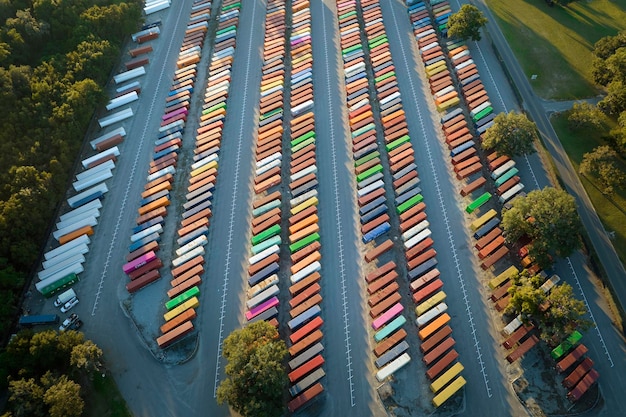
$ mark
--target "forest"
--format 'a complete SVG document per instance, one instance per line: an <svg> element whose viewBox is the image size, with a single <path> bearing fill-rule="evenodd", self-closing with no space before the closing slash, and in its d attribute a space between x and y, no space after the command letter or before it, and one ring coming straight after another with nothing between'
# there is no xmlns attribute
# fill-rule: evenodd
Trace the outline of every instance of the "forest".
<svg viewBox="0 0 626 417"><path fill-rule="evenodd" d="M121 48L126 36L137 30L141 19L141 3L137 0L0 0L0 87L0 162L0 339L5 340L18 312L18 304L29 276L36 271L38 259L55 212L64 198L70 176L94 112L107 100L103 90L113 69L118 63Z"/></svg>

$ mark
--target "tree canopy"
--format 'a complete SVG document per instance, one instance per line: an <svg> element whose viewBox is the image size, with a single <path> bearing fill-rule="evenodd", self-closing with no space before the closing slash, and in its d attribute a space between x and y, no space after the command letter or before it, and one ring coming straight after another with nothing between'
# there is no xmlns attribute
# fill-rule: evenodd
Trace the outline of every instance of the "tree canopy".
<svg viewBox="0 0 626 417"><path fill-rule="evenodd" d="M518 156L535 153L534 141L538 139L536 125L525 116L527 115L520 113L510 112L508 113L500 113L494 119L494 123L483 135L483 148L494 150L500 154L511 156Z"/></svg>
<svg viewBox="0 0 626 417"><path fill-rule="evenodd" d="M571 110L568 113L568 121L570 129L601 129L606 118L604 114L596 106L584 101L574 103Z"/></svg>
<svg viewBox="0 0 626 417"><path fill-rule="evenodd" d="M107 100L102 90L120 54L120 48L125 36L135 30L140 23L142 3L138 0L57 0L11 1L0 2L0 48L0 111L3 116L0 122L0 302L0 338L8 336L6 330L16 312L16 302L23 288L26 276L33 268L55 209L65 194L70 172L77 157L94 111Z"/></svg>
<svg viewBox="0 0 626 417"><path fill-rule="evenodd" d="M476 6L469 4L464 4L457 12L450 15L447 25L449 37L464 40L470 39L474 41L479 41L481 38L480 29L487 24L487 19L483 14Z"/></svg>
<svg viewBox="0 0 626 417"><path fill-rule="evenodd" d="M552 264L551 254L562 257L567 256L580 247L580 239L579 232L581 225L574 198L565 191L549 187L539 190L533 190L524 197L513 200L511 208L503 213L502 224L509 242L515 242L525 235L533 241L529 246L529 254L543 269Z"/></svg>
<svg viewBox="0 0 626 417"><path fill-rule="evenodd" d="M227 403L237 412L245 417L271 417L282 415L284 411L283 394L287 384L287 374L282 362L288 353L285 343L279 337L277 330L271 325L264 321L260 321L233 332L224 340L223 349L223 355L228 361L225 370L227 377L219 386L217 392L217 399L220 404Z"/></svg>
<svg viewBox="0 0 626 417"><path fill-rule="evenodd" d="M597 146L592 152L585 153L579 167L579 172L585 175L595 177L600 183L602 187L602 192L607 195L613 194L616 188L623 188L626 181L626 176L619 165L618 154L608 145Z"/></svg>
<svg viewBox="0 0 626 417"><path fill-rule="evenodd" d="M538 326L542 339L549 343L555 340L561 340L577 328L583 330L588 328L592 324L584 316L587 311L583 302L575 298L571 286L566 283L561 283L553 287L547 294L541 289L541 285L545 282L545 278L539 275L534 275L525 269L510 278L512 284L507 292L512 295L506 308L506 313L515 315L520 314L525 321L531 321Z"/></svg>
<svg viewBox="0 0 626 417"><path fill-rule="evenodd" d="M9 409L13 417L80 417L84 408L84 400L81 396L81 386L77 381L82 380L100 364L102 352L92 341L84 339L84 334L74 331L59 332L51 330L35 333L29 330L17 334L0 354L0 383L9 390ZM97 364L90 367L86 364Z"/></svg>

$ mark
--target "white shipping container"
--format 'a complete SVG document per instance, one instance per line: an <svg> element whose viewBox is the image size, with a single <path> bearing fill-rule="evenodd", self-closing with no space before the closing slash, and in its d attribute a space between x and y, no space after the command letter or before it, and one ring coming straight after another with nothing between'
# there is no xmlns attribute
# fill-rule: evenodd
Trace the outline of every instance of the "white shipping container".
<svg viewBox="0 0 626 417"><path fill-rule="evenodd" d="M56 226L58 230L63 229L85 219L89 217L94 217L98 218L100 213L99 214L99 209L91 209L91 210L80 213L73 217L63 221L57 222Z"/></svg>
<svg viewBox="0 0 626 417"><path fill-rule="evenodd" d="M79 202L87 197L92 195L98 192L104 194L109 191L105 183L101 183L97 185L74 196L67 199L68 204L73 207L74 205L79 203Z"/></svg>
<svg viewBox="0 0 626 417"><path fill-rule="evenodd" d="M116 146L113 147L108 149L101 152L90 157L85 159L81 162L84 168L87 168L91 163L96 161L107 156L112 155L116 157L120 155L119 148Z"/></svg>
<svg viewBox="0 0 626 417"><path fill-rule="evenodd" d="M133 112L131 108L125 109L112 114L103 118L98 119L98 122L101 128L109 126L113 124L127 119L133 116Z"/></svg>
<svg viewBox="0 0 626 417"><path fill-rule="evenodd" d="M124 128L125 127L119 127L89 142L93 150L96 150L96 146L100 143L118 134L124 137L126 136L126 132Z"/></svg>
<svg viewBox="0 0 626 417"><path fill-rule="evenodd" d="M140 231L134 234L130 237L131 242L135 242L153 233L158 233L160 234L163 230L162 225L159 223L147 228Z"/></svg>
<svg viewBox="0 0 626 417"><path fill-rule="evenodd" d="M125 84L117 88L116 87L116 92L119 93L124 92L122 91L130 90L135 88L140 87L140 83L138 81L134 81L127 84Z"/></svg>
<svg viewBox="0 0 626 417"><path fill-rule="evenodd" d="M159 128L159 131L160 133L176 127L180 127L184 128L185 123L184 122L183 120L178 120L173 122Z"/></svg>
<svg viewBox="0 0 626 417"><path fill-rule="evenodd" d="M170 7L170 2L166 0L164 1L163 1L147 7L144 7L144 14L149 15L165 9Z"/></svg>
<svg viewBox="0 0 626 417"><path fill-rule="evenodd" d="M145 66L141 66L121 73L114 76L114 80L116 84L119 84L144 75L146 74Z"/></svg>
<svg viewBox="0 0 626 417"><path fill-rule="evenodd" d="M503 328L503 333L505 336L509 336L523 324L522 321L521 315L519 315Z"/></svg>
<svg viewBox="0 0 626 417"><path fill-rule="evenodd" d="M81 264L85 262L85 257L81 254L77 254L60 262L59 262L51 267L38 272L38 276L40 280L43 280L50 277L55 274L59 271L61 271L70 266L79 263Z"/></svg>
<svg viewBox="0 0 626 417"><path fill-rule="evenodd" d="M416 321L417 327L422 327L435 318L446 311L448 307L446 303L443 302L430 309L423 314L417 317Z"/></svg>
<svg viewBox="0 0 626 417"><path fill-rule="evenodd" d="M108 161L86 170L76 175L76 180L82 180L87 179L92 176L97 175L102 171L109 170L109 171L115 168L115 164L112 160L108 160Z"/></svg>
<svg viewBox="0 0 626 417"><path fill-rule="evenodd" d="M293 182L312 173L317 173L317 166L315 165L311 165L295 173L290 176L290 182Z"/></svg>
<svg viewBox="0 0 626 417"><path fill-rule="evenodd" d="M505 173L510 169L514 167L516 164L514 160L510 160L505 163L499 167L494 170L491 175L492 179L496 179Z"/></svg>
<svg viewBox="0 0 626 417"><path fill-rule="evenodd" d="M208 242L206 235L201 235L186 244L178 249L176 251L177 256L181 256L191 250L199 246L203 246L207 244Z"/></svg>
<svg viewBox="0 0 626 417"><path fill-rule="evenodd" d="M192 171L201 167L209 163L215 161L216 163L219 159L218 153L214 153L196 162L191 165L191 169Z"/></svg>
<svg viewBox="0 0 626 417"><path fill-rule="evenodd" d="M376 373L376 377L379 382L383 382L386 378L390 376L398 370L410 362L411 359L407 352L403 354L382 368Z"/></svg>
<svg viewBox="0 0 626 417"><path fill-rule="evenodd" d="M156 27L149 28L135 33L130 36L135 43L139 37L152 33L156 33L160 34L160 29L158 26L154 26ZM145 3L148 4L148 2Z"/></svg>
<svg viewBox="0 0 626 417"><path fill-rule="evenodd" d="M110 100L106 107L107 110L112 110L132 102L138 100L138 94L134 91L125 94L119 97Z"/></svg>
<svg viewBox="0 0 626 417"><path fill-rule="evenodd" d="M409 249L411 248L426 238L430 236L432 232L431 233L430 229L425 229L413 237L408 240L404 242L405 249Z"/></svg>
<svg viewBox="0 0 626 417"><path fill-rule="evenodd" d="M68 275L73 273L78 274L84 271L82 264L78 263L66 268L49 277L46 279L36 283L35 285L37 290L40 292L47 286L63 278Z"/></svg>
<svg viewBox="0 0 626 417"><path fill-rule="evenodd" d="M321 265L319 261L315 261L295 274L291 275L290 280L292 284L294 284L305 278L312 273L320 270L321 269Z"/></svg>
<svg viewBox="0 0 626 417"><path fill-rule="evenodd" d="M247 301L246 304L247 308L250 309L260 304L273 296L277 295L279 293L279 289L277 285L273 285L266 289Z"/></svg>
<svg viewBox="0 0 626 417"><path fill-rule="evenodd" d="M277 245L273 245L253 256L249 258L249 265L253 265L271 255L279 252L279 246Z"/></svg>
<svg viewBox="0 0 626 417"><path fill-rule="evenodd" d="M62 229L52 232L55 239L59 240L59 238L74 231L86 226L93 226L97 225L98 221L95 217L92 216L74 223Z"/></svg>
<svg viewBox="0 0 626 417"><path fill-rule="evenodd" d="M172 264L175 268L176 267L197 256L205 254L205 250L203 246L199 246L186 253L183 255L176 258L172 260Z"/></svg>
<svg viewBox="0 0 626 417"><path fill-rule="evenodd" d="M362 188L357 191L357 194L359 198L375 190L384 186L384 182L381 180L379 180L371 184L366 187Z"/></svg>
<svg viewBox="0 0 626 417"><path fill-rule="evenodd" d="M282 160L282 153L278 152L277 152L257 162L256 163L256 168L259 168L277 159Z"/></svg>
<svg viewBox="0 0 626 417"><path fill-rule="evenodd" d="M271 169L275 167L277 167L281 165L281 161L280 159L276 159L270 163L256 169L255 173L256 177Z"/></svg>
<svg viewBox="0 0 626 417"><path fill-rule="evenodd" d="M147 182L150 182L167 174L171 174L174 175L176 171L174 167L173 166L169 166L167 167L162 169L154 173L147 176Z"/></svg>
<svg viewBox="0 0 626 417"><path fill-rule="evenodd" d="M57 256L60 256L66 251L82 244L89 244L90 240L89 236L85 235L81 236L71 241L59 246L56 248L45 253L44 254L44 259L48 260L52 259Z"/></svg>
<svg viewBox="0 0 626 417"><path fill-rule="evenodd" d="M402 234L402 241L406 241L416 235L420 232L428 228L429 224L428 220L423 220L416 225L412 227L408 230Z"/></svg>
<svg viewBox="0 0 626 417"><path fill-rule="evenodd" d="M76 246L57 256L51 259L42 262L42 266L44 269L48 269L70 258L80 254L85 255L89 250L87 244L83 244Z"/></svg>
<svg viewBox="0 0 626 417"><path fill-rule="evenodd" d="M103 206L99 199L96 199L64 214L59 217L59 221L65 221L70 219L73 217L89 211L95 209L99 209Z"/></svg>
<svg viewBox="0 0 626 417"><path fill-rule="evenodd" d="M106 170L83 180L76 181L72 184L74 189L78 192L82 191L94 185L101 183L106 180L114 176L110 170Z"/></svg>

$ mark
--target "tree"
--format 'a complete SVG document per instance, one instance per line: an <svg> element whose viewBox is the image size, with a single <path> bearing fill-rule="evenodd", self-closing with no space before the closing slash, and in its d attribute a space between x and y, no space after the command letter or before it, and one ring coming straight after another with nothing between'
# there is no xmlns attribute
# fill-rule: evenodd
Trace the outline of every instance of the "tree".
<svg viewBox="0 0 626 417"><path fill-rule="evenodd" d="M530 245L529 254L544 269L552 263L550 254L563 257L567 256L580 246L579 232L581 225L574 198L563 190L547 187L542 190L533 190L524 197L515 199L512 203L512 207L503 213L502 226L506 233L508 242L515 242L523 236L529 237L532 241Z"/></svg>
<svg viewBox="0 0 626 417"><path fill-rule="evenodd" d="M80 395L80 385L70 379L64 374L51 386L47 389L43 397L44 402L49 408L49 417L78 417L82 414L84 406L84 402Z"/></svg>
<svg viewBox="0 0 626 417"><path fill-rule="evenodd" d="M492 149L502 155L515 156L519 156L534 153L534 141L538 139L536 125L525 116L527 115L520 113L511 112L507 113L500 113L494 119L494 124L483 134L483 147L487 149Z"/></svg>
<svg viewBox="0 0 626 417"><path fill-rule="evenodd" d="M595 106L587 102L583 101L574 103L568 115L569 128L573 130L578 129L598 129L602 128L605 117L603 113Z"/></svg>
<svg viewBox="0 0 626 417"><path fill-rule="evenodd" d="M45 405L43 401L44 391L42 387L32 378L26 379L13 380L9 382L9 400L13 406L13 410L15 417L32 417L45 416Z"/></svg>
<svg viewBox="0 0 626 417"><path fill-rule="evenodd" d="M575 298L573 294L573 289L569 284L564 283L553 288L552 291L548 294L547 299L550 303L550 307L546 312L543 321L542 338L547 341L552 340L561 340L571 333L575 329L585 330L591 327L592 323L583 317L587 312L585 305L582 301Z"/></svg>
<svg viewBox="0 0 626 417"><path fill-rule="evenodd" d="M481 38L480 29L487 24L487 19L483 14L476 6L469 4L464 4L459 11L450 15L447 25L449 37L464 40L470 39L474 41L479 41Z"/></svg>
<svg viewBox="0 0 626 417"><path fill-rule="evenodd" d="M78 369L84 369L88 371L92 371L98 369L103 353L101 349L90 340L88 340L83 343L74 346L71 352L70 363L72 366Z"/></svg>
<svg viewBox="0 0 626 417"><path fill-rule="evenodd" d="M592 152L584 153L582 162L579 167L579 172L584 175L596 177L602 186L602 192L607 195L613 194L615 188L622 188L626 180L626 176L618 164L618 155L612 148L606 145L596 147Z"/></svg>
<svg viewBox="0 0 626 417"><path fill-rule="evenodd" d="M529 317L536 317L539 312L539 306L546 300L546 295L540 288L543 282L543 277L536 275L532 275L528 270L524 269L519 273L514 274L510 279L512 283L508 290L511 297L505 311L508 314L522 314L524 318Z"/></svg>
<svg viewBox="0 0 626 417"><path fill-rule="evenodd" d="M285 343L279 337L277 330L271 325L264 321L260 321L233 332L224 340L223 349L223 355L228 361L225 370L228 377L219 385L217 392L217 399L219 404L227 403L237 412L245 417L272 417L283 414L284 410L282 395L287 383L287 376L282 362L288 353Z"/></svg>

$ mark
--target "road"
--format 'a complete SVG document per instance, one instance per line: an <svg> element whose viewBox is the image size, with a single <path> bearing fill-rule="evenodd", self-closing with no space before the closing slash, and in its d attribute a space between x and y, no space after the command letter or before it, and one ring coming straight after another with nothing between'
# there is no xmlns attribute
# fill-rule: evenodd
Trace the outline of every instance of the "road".
<svg viewBox="0 0 626 417"><path fill-rule="evenodd" d="M623 306L626 299L626 273L595 211L550 122L544 106L539 98L533 92L528 79L503 36L493 16L482 0L476 4L488 16L487 30L523 100L524 107L538 126L543 141L555 164L566 190L575 197L582 222L603 265L616 294L617 302ZM626 369L626 360L622 352L626 348L623 334L613 325L612 314L604 300L606 292L590 270L583 255L579 252L557 263L555 271L574 287L575 294L586 302L590 318L595 323L595 328L588 331L584 341L601 375L600 386L605 403L599 412L603 415L609 416L626 413L621 396L622 392L618 387L622 387L626 381L621 370ZM484 57L494 57L488 40L482 40L472 52L492 101L498 110L509 111L515 108L515 100L503 99L507 83L501 81L495 82L494 78L499 77L491 74L502 73L501 68L492 61L487 66ZM543 188L547 183L545 168L537 156L533 154L519 165L527 165L521 175L528 188ZM529 178L537 179L532 182Z"/></svg>

